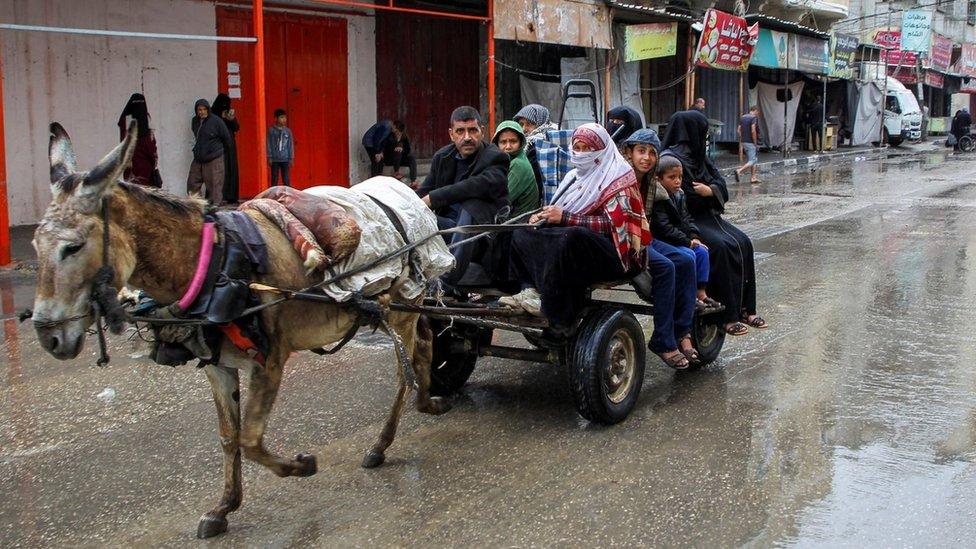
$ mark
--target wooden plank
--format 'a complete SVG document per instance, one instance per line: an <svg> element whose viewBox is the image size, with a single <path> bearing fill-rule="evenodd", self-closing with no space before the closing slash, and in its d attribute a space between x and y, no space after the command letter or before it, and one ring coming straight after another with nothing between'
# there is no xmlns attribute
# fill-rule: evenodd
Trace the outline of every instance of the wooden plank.
<svg viewBox="0 0 976 549"><path fill-rule="evenodd" d="M495 35L497 39L550 43L583 47L609 49L613 48L610 11L605 2L596 0L494 0Z"/></svg>

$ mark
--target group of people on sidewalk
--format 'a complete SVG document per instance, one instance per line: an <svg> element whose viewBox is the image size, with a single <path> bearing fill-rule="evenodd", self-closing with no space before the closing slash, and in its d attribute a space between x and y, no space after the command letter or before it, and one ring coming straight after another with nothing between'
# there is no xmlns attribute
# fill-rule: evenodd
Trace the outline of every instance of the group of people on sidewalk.
<svg viewBox="0 0 976 549"><path fill-rule="evenodd" d="M212 104L205 99L198 99L194 106L194 114L190 122L190 130L193 136L192 159L187 176L186 189L188 194L203 197L215 205L239 202L239 176L236 139L235 135L241 128L228 94L220 93ZM144 94L133 93L119 117L120 140L126 139L129 121L137 122L138 138L132 164L124 176L129 181L158 188L162 186L155 135L149 123L151 119ZM294 139L287 125L287 114L282 108L274 112L275 123L268 130L266 146L271 172L271 185L278 185L279 175L284 185L290 185L289 169L294 160Z"/></svg>
<svg viewBox="0 0 976 549"><path fill-rule="evenodd" d="M585 304L587 289L597 283L633 279L639 291L649 275L649 293L654 303L654 332L648 345L667 365L680 370L700 359L690 337L694 310L724 304L722 327L730 335L741 335L768 325L756 312L756 282L752 243L743 232L721 217L729 194L725 182L706 154L707 118L695 109L673 115L662 143L655 131L638 126L616 141L601 124L583 124L572 133L571 169L559 184L551 204L541 204L541 177L531 161L534 131L552 125L547 108L529 104L513 120L500 123L490 142L485 141L480 113L472 107L458 107L450 117L451 143L438 151L432 159L430 172L416 192L437 216L439 228L497 222L510 209L509 216L530 215L528 222L542 227L498 234L496 238L461 244L465 236L454 235L456 268L442 279L447 291L453 291L474 262L490 274L495 285L512 293L500 302L549 319L548 335L562 338L572 333ZM625 113L617 112L607 120L627 124Z"/></svg>

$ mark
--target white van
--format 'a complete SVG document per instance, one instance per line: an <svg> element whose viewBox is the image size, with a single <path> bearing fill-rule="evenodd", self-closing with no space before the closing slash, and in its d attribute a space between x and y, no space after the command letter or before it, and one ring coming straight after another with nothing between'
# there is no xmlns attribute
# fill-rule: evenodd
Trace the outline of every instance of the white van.
<svg viewBox="0 0 976 549"><path fill-rule="evenodd" d="M919 105L914 95L903 83L892 77L887 77L887 92L885 100L884 127L885 138L890 145L897 146L906 140L913 141L920 139L921 135L922 113Z"/></svg>

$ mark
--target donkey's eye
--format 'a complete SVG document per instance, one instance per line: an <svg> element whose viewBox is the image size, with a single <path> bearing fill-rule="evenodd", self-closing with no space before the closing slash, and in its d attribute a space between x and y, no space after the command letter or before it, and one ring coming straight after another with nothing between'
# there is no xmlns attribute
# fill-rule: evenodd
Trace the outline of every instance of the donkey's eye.
<svg viewBox="0 0 976 549"><path fill-rule="evenodd" d="M62 260L76 253L81 250L84 246L84 242L80 243L74 244L69 244L65 246L62 250L61 255Z"/></svg>

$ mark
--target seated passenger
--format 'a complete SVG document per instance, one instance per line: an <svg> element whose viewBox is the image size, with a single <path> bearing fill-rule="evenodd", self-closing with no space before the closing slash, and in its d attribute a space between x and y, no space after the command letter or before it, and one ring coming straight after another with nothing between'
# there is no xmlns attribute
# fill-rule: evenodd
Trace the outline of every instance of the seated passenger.
<svg viewBox="0 0 976 549"><path fill-rule="evenodd" d="M677 248L655 237L647 249L648 271L651 276L651 293L654 305L654 327L648 347L669 366L676 369L688 368L689 362L699 362L700 357L693 345L690 337L695 309L695 257L686 255ZM645 212L649 217L657 186L653 179L658 161L659 140L656 131L642 128L623 140L625 155L633 166L645 203Z"/></svg>
<svg viewBox="0 0 976 549"><path fill-rule="evenodd" d="M454 110L451 116L449 132L452 142L435 153L431 161L430 172L416 192L435 213L441 230L461 225L494 223L499 210L508 206L508 183L509 157L494 145L482 141L483 131L480 114L473 107L463 106ZM461 279L472 260L480 259L485 252L487 243L483 239L452 248L456 263L454 270L441 279L451 287ZM463 240L473 235L455 234L452 242Z"/></svg>
<svg viewBox="0 0 976 549"><path fill-rule="evenodd" d="M518 230L512 236L511 267L513 276L530 287L515 295L501 300L504 304L520 307L530 313L548 318L552 335L565 336L572 334L585 303L587 288L596 283L620 280L644 267L644 247L650 243L651 237L634 171L616 148L605 129L598 124L588 123L577 128L572 137L572 162L575 168L568 173L557 190L554 203L531 217L530 222L544 221L547 228Z"/></svg>
<svg viewBox="0 0 976 549"><path fill-rule="evenodd" d="M558 125L551 122L549 109L539 104L529 104L520 109L513 118L521 126L527 142L526 149L526 155L536 177L541 197L543 177L538 161L536 147L539 142L547 140L547 133L551 130L559 130Z"/></svg>
<svg viewBox="0 0 976 549"><path fill-rule="evenodd" d="M612 136L613 140L618 146L622 146L625 140L635 132L644 128L643 116L633 108L625 106L619 106L610 110L607 114L607 122L606 126L608 133Z"/></svg>
<svg viewBox="0 0 976 549"><path fill-rule="evenodd" d="M508 195L512 210L509 217L516 217L536 209L540 206L540 196L533 171L525 153L526 141L520 125L513 121L505 121L500 124L491 142L502 151L509 155L510 161L508 176Z"/></svg>
<svg viewBox="0 0 976 549"><path fill-rule="evenodd" d="M708 247L701 242L699 232L688 212L684 194L681 189L682 175L682 164L676 157L667 154L660 157L656 170L657 188L652 201L650 220L652 232L657 239L675 247L680 251L694 258L696 267L697 299L700 307L715 307L720 304L708 297L706 292L710 269Z"/></svg>

